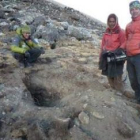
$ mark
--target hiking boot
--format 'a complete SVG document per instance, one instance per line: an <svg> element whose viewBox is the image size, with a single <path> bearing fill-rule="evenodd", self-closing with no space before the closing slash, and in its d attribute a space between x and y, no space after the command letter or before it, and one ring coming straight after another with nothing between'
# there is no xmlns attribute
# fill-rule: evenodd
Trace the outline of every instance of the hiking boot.
<svg viewBox="0 0 140 140"><path fill-rule="evenodd" d="M140 100L136 100L136 103L140 105Z"/></svg>
<svg viewBox="0 0 140 140"><path fill-rule="evenodd" d="M135 98L135 96L133 92L134 91L128 90L126 90L122 93L127 97L133 99Z"/></svg>
<svg viewBox="0 0 140 140"><path fill-rule="evenodd" d="M22 68L26 68L25 67L23 63L19 63L19 68L24 69Z"/></svg>
<svg viewBox="0 0 140 140"><path fill-rule="evenodd" d="M25 67L28 68L34 67L33 66L33 64L29 63L26 63Z"/></svg>

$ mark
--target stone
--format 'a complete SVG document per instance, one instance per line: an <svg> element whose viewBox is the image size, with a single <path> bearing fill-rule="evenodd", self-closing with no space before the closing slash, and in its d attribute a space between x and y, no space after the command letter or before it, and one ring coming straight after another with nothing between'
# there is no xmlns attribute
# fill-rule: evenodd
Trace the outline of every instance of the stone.
<svg viewBox="0 0 140 140"><path fill-rule="evenodd" d="M87 40L92 37L90 33L87 29L83 28L79 28L81 27L77 28L79 27L69 26L68 30L68 34L72 37L74 37L79 40Z"/></svg>
<svg viewBox="0 0 140 140"><path fill-rule="evenodd" d="M64 29L65 30L67 30L69 25L68 22L62 22L60 23L61 25Z"/></svg>
<svg viewBox="0 0 140 140"><path fill-rule="evenodd" d="M11 136L15 138L23 137L26 136L27 132L27 129L26 128L22 128L17 130L16 129L11 132Z"/></svg>
<svg viewBox="0 0 140 140"><path fill-rule="evenodd" d="M68 132L68 127L70 122L70 118L55 118L55 120L53 122L55 130L60 134L58 135L62 135L60 136L67 134Z"/></svg>
<svg viewBox="0 0 140 140"><path fill-rule="evenodd" d="M97 112L92 112L92 114L95 118L100 119L104 119L104 116L101 114Z"/></svg>
<svg viewBox="0 0 140 140"><path fill-rule="evenodd" d="M87 63L87 59L85 58L80 58L76 60L79 62L77 63L83 64Z"/></svg>
<svg viewBox="0 0 140 140"><path fill-rule="evenodd" d="M82 124L89 124L89 117L85 112L81 112L78 116L79 119Z"/></svg>
<svg viewBox="0 0 140 140"><path fill-rule="evenodd" d="M125 138L130 138L134 137L135 133L135 131L133 127L127 122L120 121L118 124L117 130L121 136L123 136Z"/></svg>
<svg viewBox="0 0 140 140"><path fill-rule="evenodd" d="M27 135L27 139L32 140L48 140L46 136L45 135L45 134L40 126L38 122L37 122L35 123L34 123L30 126L28 128Z"/></svg>
<svg viewBox="0 0 140 140"><path fill-rule="evenodd" d="M4 94L0 92L0 98L3 98L5 95Z"/></svg>

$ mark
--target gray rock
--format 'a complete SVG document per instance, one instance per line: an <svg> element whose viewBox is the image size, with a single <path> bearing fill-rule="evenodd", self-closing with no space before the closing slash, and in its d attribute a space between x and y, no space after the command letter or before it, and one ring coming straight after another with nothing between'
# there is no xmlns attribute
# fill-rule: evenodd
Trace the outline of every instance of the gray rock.
<svg viewBox="0 0 140 140"><path fill-rule="evenodd" d="M77 38L79 40L86 40L92 37L90 33L87 29L83 28L79 28L81 27L77 28L79 27L69 26L68 29L68 34L69 36Z"/></svg>
<svg viewBox="0 0 140 140"><path fill-rule="evenodd" d="M35 18L43 15L41 14L36 12L36 9L31 9L31 11L27 10L29 11L25 10L22 10L21 9L20 14L25 16L19 17L18 16L18 21L19 19L22 24L27 24L25 23L30 24L32 24Z"/></svg>
<svg viewBox="0 0 140 140"><path fill-rule="evenodd" d="M121 135L125 138L129 138L134 137L135 133L135 131L131 124L127 123L129 122L123 122L121 119L120 122L118 124L117 130L119 133Z"/></svg>
<svg viewBox="0 0 140 140"><path fill-rule="evenodd" d="M84 112L81 112L78 117L81 123L84 124L89 124L89 119L88 115Z"/></svg>
<svg viewBox="0 0 140 140"><path fill-rule="evenodd" d="M64 29L65 30L67 30L69 25L68 22L62 22L60 23L61 25Z"/></svg>
<svg viewBox="0 0 140 140"><path fill-rule="evenodd" d="M41 16L37 16L39 17L35 17L32 24L33 25L36 27L40 25L46 25L46 21L45 17Z"/></svg>
<svg viewBox="0 0 140 140"><path fill-rule="evenodd" d="M57 131L63 131L63 132L66 131L64 132L68 131L68 127L70 120L70 118L55 118L54 122L55 126L55 129L57 129ZM61 129L62 130L60 130L60 129Z"/></svg>
<svg viewBox="0 0 140 140"><path fill-rule="evenodd" d="M5 14L3 10L0 10L0 19L5 19Z"/></svg>
<svg viewBox="0 0 140 140"><path fill-rule="evenodd" d="M16 29L20 27L19 25L10 25L9 30L10 31L16 31Z"/></svg>
<svg viewBox="0 0 140 140"><path fill-rule="evenodd" d="M5 26L10 25L6 22L2 22L1 21L0 26Z"/></svg>
<svg viewBox="0 0 140 140"><path fill-rule="evenodd" d="M43 131L38 122L35 123L28 127L27 136L28 139L31 140L48 140Z"/></svg>
<svg viewBox="0 0 140 140"><path fill-rule="evenodd" d="M7 43L8 44L12 42L12 39L10 38L11 37L2 39L0 40L4 43Z"/></svg>
<svg viewBox="0 0 140 140"><path fill-rule="evenodd" d="M46 27L41 25L41 26L38 27L36 33L33 35L37 38L41 38L44 39L49 42L53 42L58 39L59 35L58 31L53 25L51 28L51 25L49 25Z"/></svg>

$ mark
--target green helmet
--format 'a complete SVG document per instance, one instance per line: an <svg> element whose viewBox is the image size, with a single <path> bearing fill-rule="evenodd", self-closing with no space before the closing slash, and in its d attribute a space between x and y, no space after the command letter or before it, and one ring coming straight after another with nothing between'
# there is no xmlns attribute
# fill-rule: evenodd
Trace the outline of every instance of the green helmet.
<svg viewBox="0 0 140 140"><path fill-rule="evenodd" d="M21 27L21 31L22 35L24 33L31 33L31 30L29 26L27 25L25 25Z"/></svg>

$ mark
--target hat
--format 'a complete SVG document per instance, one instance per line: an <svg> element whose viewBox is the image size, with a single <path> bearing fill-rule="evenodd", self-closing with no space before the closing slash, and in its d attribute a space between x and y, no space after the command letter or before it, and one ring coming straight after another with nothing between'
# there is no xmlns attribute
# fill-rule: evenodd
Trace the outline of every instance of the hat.
<svg viewBox="0 0 140 140"><path fill-rule="evenodd" d="M131 2L130 1L129 8L131 9L136 8L140 9L140 2L136 0Z"/></svg>
<svg viewBox="0 0 140 140"><path fill-rule="evenodd" d="M24 25L26 26L21 27L21 32L24 33L31 33L31 30L29 26L28 25Z"/></svg>

